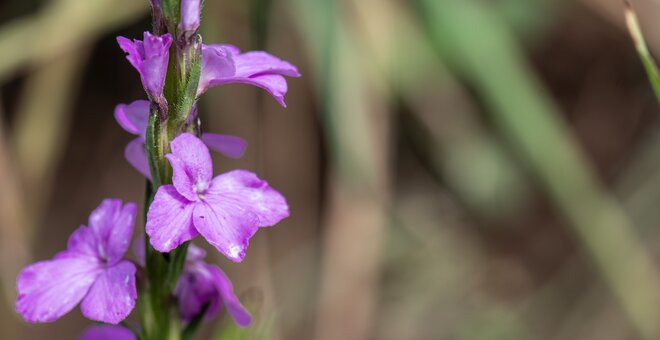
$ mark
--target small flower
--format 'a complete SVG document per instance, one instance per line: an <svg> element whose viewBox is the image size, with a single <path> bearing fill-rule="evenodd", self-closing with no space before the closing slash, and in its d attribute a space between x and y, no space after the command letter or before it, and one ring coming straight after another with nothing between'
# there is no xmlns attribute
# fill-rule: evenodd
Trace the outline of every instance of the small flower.
<svg viewBox="0 0 660 340"><path fill-rule="evenodd" d="M126 58L139 73L144 88L152 100L159 101L162 96L168 66L169 56L169 51L172 41L171 35L167 34L160 36L153 35L148 32L144 32L144 40L131 40L124 37L118 37L117 40L121 49L128 54Z"/></svg>
<svg viewBox="0 0 660 340"><path fill-rule="evenodd" d="M129 104L119 104L115 109L115 118L118 123L125 131L138 136L127 145L124 151L124 155L126 159L130 164L147 178L151 178L147 154L145 148L145 136L148 123L149 113L149 102L145 100L137 100ZM209 133L202 133L202 139L206 145L215 151L231 158L240 158L244 153L247 146L247 142L241 138L235 136Z"/></svg>
<svg viewBox="0 0 660 340"><path fill-rule="evenodd" d="M147 214L146 231L154 248L161 252L168 252L185 242L200 234L222 253L234 262L240 262L244 258L249 240L259 227L272 226L289 215L288 206L284 197L253 173L243 170L235 170L212 178L212 161L208 150L203 142L190 133L184 133L173 140L170 145L172 153L166 155L173 169L172 185L164 185L159 188Z"/></svg>
<svg viewBox="0 0 660 340"><path fill-rule="evenodd" d="M259 51L253 51L242 54L237 47L229 45L202 45L202 68L197 95L199 96L209 88L218 85L233 83L245 83L265 89L285 108L284 97L288 89L286 79L282 76L299 77L300 74L295 66L267 53Z"/></svg>
<svg viewBox="0 0 660 340"><path fill-rule="evenodd" d="M183 32L188 35L194 34L199 27L200 23L200 0L181 0L181 19L179 29Z"/></svg>
<svg viewBox="0 0 660 340"><path fill-rule="evenodd" d="M89 226L81 226L69 237L67 250L58 254L51 260L38 262L23 269L17 279L18 298L16 304L16 309L28 322L52 322L71 310L80 302L83 315L92 320L115 324L125 319L135 307L136 293L135 277L136 267L132 262L122 259L129 246L133 230L136 213L136 205L130 202L122 206L122 201L115 199L106 199L89 216Z"/></svg>
<svg viewBox="0 0 660 340"><path fill-rule="evenodd" d="M80 340L135 340L136 338L132 331L124 327L119 326L99 325L95 325L87 328L83 333L80 338Z"/></svg>
<svg viewBox="0 0 660 340"><path fill-rule="evenodd" d="M237 325L241 327L247 327L251 322L251 317L249 313L242 305L234 293L232 284L222 270L216 266L203 262L205 254L204 250L191 244L188 250L185 266L174 293L178 298L180 315L184 321L191 321L208 303L205 318L209 319L217 315L223 304Z"/></svg>

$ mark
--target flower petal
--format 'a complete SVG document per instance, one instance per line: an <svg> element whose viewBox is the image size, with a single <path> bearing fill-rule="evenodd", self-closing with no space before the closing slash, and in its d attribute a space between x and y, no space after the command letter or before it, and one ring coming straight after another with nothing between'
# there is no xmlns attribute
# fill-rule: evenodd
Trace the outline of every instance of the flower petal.
<svg viewBox="0 0 660 340"><path fill-rule="evenodd" d="M207 195L204 201L198 202L195 206L193 213L193 222L195 227L200 234L219 251L231 260L235 262L241 262L245 256L245 253L248 246L250 237L258 230L258 218L243 206L238 205L231 201L223 201L223 197Z"/></svg>
<svg viewBox="0 0 660 340"><path fill-rule="evenodd" d="M229 45L202 45L202 70L198 92L198 96L213 86L231 83L244 83L260 87L269 92L285 108L284 97L287 91L287 84L284 76L298 77L300 74L295 66L270 54L259 51L254 51L241 54L237 48Z"/></svg>
<svg viewBox="0 0 660 340"><path fill-rule="evenodd" d="M181 0L181 20L179 26L180 30L186 32L194 33L199 28L200 22L200 0Z"/></svg>
<svg viewBox="0 0 660 340"><path fill-rule="evenodd" d="M169 60L169 51L172 41L171 35L167 34L160 36L153 35L148 32L144 32L144 52L145 58L143 61L140 71L145 89L151 94L162 94Z"/></svg>
<svg viewBox="0 0 660 340"><path fill-rule="evenodd" d="M128 203L122 206L121 200L117 199L105 199L91 214L89 218L89 226L94 232L98 241L98 256L103 259L107 260L109 264L113 264L120 260L128 249L133 231L137 209L135 203Z"/></svg>
<svg viewBox="0 0 660 340"><path fill-rule="evenodd" d="M246 309L241 303L234 293L232 283L222 270L216 266L206 264L205 266L211 276L213 284L214 284L220 296L222 302L223 302L232 318L234 319L235 323L241 327L246 327L250 325L252 317ZM219 311L220 307L218 303L215 306L211 305L208 311L210 317Z"/></svg>
<svg viewBox="0 0 660 340"><path fill-rule="evenodd" d="M117 37L117 41L121 49L127 54L126 57L127 59L135 69L139 71L141 66L142 60L144 57L144 50L142 41L137 40L135 41L119 36L121 37Z"/></svg>
<svg viewBox="0 0 660 340"><path fill-rule="evenodd" d="M169 58L169 51L172 41L171 35L167 34L160 36L153 35L148 32L144 32L144 41L134 40L132 41L123 37L118 37L117 40L121 49L127 53L126 57L135 69L139 72L143 86L146 91L152 99L162 96L165 79Z"/></svg>
<svg viewBox="0 0 660 340"><path fill-rule="evenodd" d="M284 98L288 90L288 86L286 80L283 76L275 74L264 74L251 77L235 77L237 78L219 80L216 82L212 82L213 85L218 85L230 83L243 83L259 87L265 90L275 98L282 107L287 107Z"/></svg>
<svg viewBox="0 0 660 340"><path fill-rule="evenodd" d="M181 276L174 291L174 295L177 297L180 316L185 321L190 321L202 311L204 305L209 304L218 303L211 300L217 300L218 298L215 288L208 275L205 276L204 273L197 270L192 270L191 266L187 266ZM207 312L207 317L211 316Z"/></svg>
<svg viewBox="0 0 660 340"><path fill-rule="evenodd" d="M173 169L173 175L172 180L174 186L181 195L192 201L197 200L198 193L204 191L208 186L212 178L212 162L210 154L207 147L200 139L189 133L183 133L174 139L170 144L172 153L166 155Z"/></svg>
<svg viewBox="0 0 660 340"><path fill-rule="evenodd" d="M136 100L129 104L120 104L116 106L114 114L116 120L121 127L126 131L133 134L141 136L142 140L144 140L149 119L150 105L148 101L144 100Z"/></svg>
<svg viewBox="0 0 660 340"><path fill-rule="evenodd" d="M198 97L207 90L212 85L211 82L216 79L224 79L233 77L236 73L236 69L234 64L233 55L239 50L232 46L230 47L226 45L202 45L202 66L197 94Z"/></svg>
<svg viewBox="0 0 660 340"><path fill-rule="evenodd" d="M92 320L104 322L112 324L117 324L128 316L134 308L137 296L135 279L136 267L132 262L126 261L122 261L117 264L106 269L101 273L89 290L81 305L81 309L84 316Z"/></svg>
<svg viewBox="0 0 660 340"><path fill-rule="evenodd" d="M188 248L187 256L186 257L186 261L191 262L197 262L201 261L205 258L206 254L205 250L191 243Z"/></svg>
<svg viewBox="0 0 660 340"><path fill-rule="evenodd" d="M251 321L251 317L249 313L242 305L234 293L231 281L227 277L217 266L198 261L198 262L188 262L180 279L174 294L178 297L180 314L183 320L189 321L201 312L203 307L207 304L210 304L206 312L205 318L209 319L217 315L224 303L231 316L239 326L244 327L248 326Z"/></svg>
<svg viewBox="0 0 660 340"><path fill-rule="evenodd" d="M260 51L252 51L246 53L240 54L234 57L237 77L252 77L257 75L270 74L276 74L299 78L300 74L295 66L268 53Z"/></svg>
<svg viewBox="0 0 660 340"><path fill-rule="evenodd" d="M94 325L87 328L81 336L79 340L135 340L136 338L132 331L124 327L119 326L99 325Z"/></svg>
<svg viewBox="0 0 660 340"><path fill-rule="evenodd" d="M215 177L207 192L207 195L220 196L220 205L224 201L230 201L237 205L242 206L245 210L250 212L258 217L258 225L261 227L273 226L283 219L289 216L289 208L285 198L277 191L271 187L266 181L259 178L252 172L244 170L234 170Z"/></svg>
<svg viewBox="0 0 660 340"><path fill-rule="evenodd" d="M213 245L222 253L234 262L240 262L244 257L250 239L259 227L272 226L289 215L288 206L283 196L254 174L248 171L240 170L235 170L216 177L205 194L203 200L197 203L193 215L193 222L197 230Z"/></svg>
<svg viewBox="0 0 660 340"><path fill-rule="evenodd" d="M86 257L80 257L70 254L53 260L39 262L31 265L22 270L17 279L18 298L16 302L16 311L22 315L27 322L50 322L54 321L74 308L87 293L94 282L101 272L99 263L92 258Z"/></svg>
<svg viewBox="0 0 660 340"><path fill-rule="evenodd" d="M137 170L148 179L151 180L151 175L146 151L144 141L142 138L137 138L128 143L124 151L124 155L126 160Z"/></svg>
<svg viewBox="0 0 660 340"><path fill-rule="evenodd" d="M98 257L98 240L93 230L83 225L74 231L69 237L67 245L67 251L61 253L55 256L56 258L71 257L87 257L95 259Z"/></svg>
<svg viewBox="0 0 660 340"><path fill-rule="evenodd" d="M193 204L184 197L180 195L172 185L163 185L158 190L150 207L147 215L146 232L150 237L150 242L155 249L161 252L168 252L174 249L184 242L193 239L198 233L192 223Z"/></svg>
<svg viewBox="0 0 660 340"><path fill-rule="evenodd" d="M238 158L242 157L247 147L247 142L243 139L239 137L228 135L217 134L209 133L203 133L201 137L203 141L207 146L215 151L219 152L226 156L233 158Z"/></svg>

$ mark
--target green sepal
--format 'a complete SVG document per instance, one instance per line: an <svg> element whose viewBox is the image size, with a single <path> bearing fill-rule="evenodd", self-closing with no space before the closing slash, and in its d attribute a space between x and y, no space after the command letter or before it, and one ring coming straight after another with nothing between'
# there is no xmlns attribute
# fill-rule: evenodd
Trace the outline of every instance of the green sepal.
<svg viewBox="0 0 660 340"><path fill-rule="evenodd" d="M180 4L181 0L162 0L162 7L163 15L165 19L168 30L175 38L176 36L176 32L180 19Z"/></svg>
<svg viewBox="0 0 660 340"><path fill-rule="evenodd" d="M174 115L170 122L170 128L180 130L183 125L187 120L191 110L197 99L197 93L201 71L202 58L201 45L201 39L198 35L195 43L191 45L185 54L191 58L182 61L182 63L179 67L184 70L181 81L179 84L177 100L173 109Z"/></svg>
<svg viewBox="0 0 660 340"><path fill-rule="evenodd" d="M158 118L158 114L156 109L152 106L147 127L145 139L145 145L148 157L148 161L153 185L153 190L155 190L162 184L161 175L162 159L164 159L164 155L160 141L161 133L160 122Z"/></svg>

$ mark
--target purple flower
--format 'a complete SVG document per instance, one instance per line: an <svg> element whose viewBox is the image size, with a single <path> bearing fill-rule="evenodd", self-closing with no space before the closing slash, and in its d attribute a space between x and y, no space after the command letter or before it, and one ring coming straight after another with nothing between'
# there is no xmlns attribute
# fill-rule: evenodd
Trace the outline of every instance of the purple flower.
<svg viewBox="0 0 660 340"><path fill-rule="evenodd" d="M126 328L119 326L98 325L94 325L87 328L81 336L79 340L135 340L136 338L132 331Z"/></svg>
<svg viewBox="0 0 660 340"><path fill-rule="evenodd" d="M170 145L172 153L165 156L169 161L173 169L172 185L164 185L159 188L147 214L146 231L154 248L161 252L168 252L185 242L200 234L222 253L234 262L240 262L244 258L250 237L261 227L272 226L289 215L288 206L284 197L253 173L243 170L235 170L212 178L212 163L208 149L201 140L189 133L184 133L173 140Z"/></svg>
<svg viewBox="0 0 660 340"><path fill-rule="evenodd" d="M152 100L159 100L162 96L169 59L169 51L172 41L171 34L166 34L160 37L144 31L144 40L130 40L124 37L116 37L121 49L128 54L127 59L139 73L144 88Z"/></svg>
<svg viewBox="0 0 660 340"><path fill-rule="evenodd" d="M202 68L197 95L202 95L209 87L230 83L245 83L263 88L271 94L282 106L286 107L284 97L287 91L287 82L283 76L299 77L300 75L296 67L267 53L259 51L253 51L242 54L237 47L229 45L202 45Z"/></svg>
<svg viewBox="0 0 660 340"><path fill-rule="evenodd" d="M115 118L120 126L126 131L139 137L130 142L126 147L124 151L124 155L126 159L132 166L149 179L151 178L147 155L145 148L145 136L148 123L149 113L149 102L145 100L137 100L129 104L119 104L115 109ZM240 158L243 154L247 146L247 142L239 137L227 135L208 133L202 133L202 139L211 149L231 158Z"/></svg>
<svg viewBox="0 0 660 340"><path fill-rule="evenodd" d="M183 32L192 33L196 32L199 27L200 23L200 0L181 0L181 19L179 29Z"/></svg>
<svg viewBox="0 0 660 340"><path fill-rule="evenodd" d="M251 322L251 317L249 313L242 305L234 293L231 281L227 277L221 269L216 266L203 262L205 254L204 250L191 244L189 248L184 269L174 292L178 299L181 318L185 321L190 321L201 312L204 306L208 304L205 316L208 320L218 314L222 306L225 306L237 325L247 327Z"/></svg>
<svg viewBox="0 0 660 340"><path fill-rule="evenodd" d="M129 246L133 230L136 213L136 205L130 202L122 206L122 201L115 199L106 199L89 216L89 226L81 226L69 237L67 250L58 254L51 260L35 263L23 269L17 279L18 298L16 304L16 309L28 322L52 322L71 310L80 302L83 315L92 320L115 324L125 319L134 308L136 296L135 274L136 268L133 263L122 259Z"/></svg>

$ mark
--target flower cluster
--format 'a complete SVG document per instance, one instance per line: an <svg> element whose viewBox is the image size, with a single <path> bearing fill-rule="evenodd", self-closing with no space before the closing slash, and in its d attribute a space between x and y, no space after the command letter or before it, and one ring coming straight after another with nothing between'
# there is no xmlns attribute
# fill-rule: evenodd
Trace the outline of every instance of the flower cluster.
<svg viewBox="0 0 660 340"><path fill-rule="evenodd" d="M18 297L15 308L28 322L53 322L79 305L83 315L92 320L109 324L90 327L83 335L83 339L108 339L163 338L171 327L167 327L171 313L161 308L173 308L178 311L178 322L193 324L194 319L214 317L224 308L238 326L247 327L252 318L233 292L232 283L219 267L204 262L205 252L188 242L200 235L232 262L241 262L245 257L250 239L260 227L273 226L290 214L285 197L251 171L236 170L214 176L209 148L229 157L240 158L248 145L239 137L201 132L196 103L200 96L216 85L239 83L254 85L267 91L283 108L287 85L285 76L299 77L296 67L265 52L255 51L243 53L233 45L202 45L198 32L200 17L200 0L151 0L155 33L145 32L141 41L118 37L118 44L140 77L147 99L118 105L114 113L116 121L126 131L137 137L125 147L125 159L151 183L146 199L149 203L144 229L147 242L136 242L137 261L124 258L131 243L138 208L134 203L124 203L118 199L105 199L90 215L88 225L79 227L69 238L66 250L55 255L53 259L36 263L23 269L17 279ZM134 331L116 325L126 319L141 300L147 305L144 309L155 325L141 325ZM172 4L180 6L178 11L170 11ZM173 13L181 13L179 18L173 17ZM137 299L144 293L145 299Z"/></svg>

